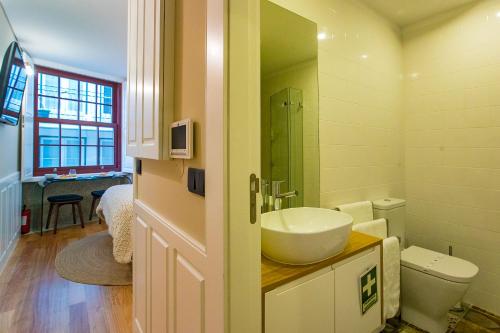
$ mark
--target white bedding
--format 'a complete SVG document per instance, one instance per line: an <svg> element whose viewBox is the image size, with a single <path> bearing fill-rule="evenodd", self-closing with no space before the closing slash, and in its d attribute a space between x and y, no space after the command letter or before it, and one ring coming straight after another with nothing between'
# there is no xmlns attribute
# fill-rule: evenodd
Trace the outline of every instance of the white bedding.
<svg viewBox="0 0 500 333"><path fill-rule="evenodd" d="M116 261L120 263L130 263L132 259L132 236L133 210L133 188L131 184L113 186L107 189L103 195L96 210L98 216L106 221L109 233L113 239L113 255Z"/></svg>

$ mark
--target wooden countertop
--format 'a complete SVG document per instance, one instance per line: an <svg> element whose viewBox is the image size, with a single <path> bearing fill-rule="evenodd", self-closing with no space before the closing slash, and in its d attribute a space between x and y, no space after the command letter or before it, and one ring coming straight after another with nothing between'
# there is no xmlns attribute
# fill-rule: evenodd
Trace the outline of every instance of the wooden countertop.
<svg viewBox="0 0 500 333"><path fill-rule="evenodd" d="M334 257L322 261L314 264L306 265L288 265L275 262L262 256L261 261L261 274L262 294L274 289L279 286L311 273L319 270L323 268L334 264L359 253L369 248L382 244L382 239L374 237L361 233L353 231L351 234L347 245L343 252Z"/></svg>

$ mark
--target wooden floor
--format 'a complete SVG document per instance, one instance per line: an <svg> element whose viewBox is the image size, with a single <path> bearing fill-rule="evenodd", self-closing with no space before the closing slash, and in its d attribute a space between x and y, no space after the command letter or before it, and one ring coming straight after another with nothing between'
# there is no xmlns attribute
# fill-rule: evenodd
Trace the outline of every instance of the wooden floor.
<svg viewBox="0 0 500 333"><path fill-rule="evenodd" d="M0 277L0 333L82 333L87 332L110 333L127 333L132 331L132 287L109 287L89 285L74 283L59 277L54 267L54 260L57 253L69 243L93 233L104 230L105 226L93 223L86 225L85 229L74 227L59 230L55 236L51 233L45 233L42 238L37 234L22 237L17 246L11 258Z"/></svg>

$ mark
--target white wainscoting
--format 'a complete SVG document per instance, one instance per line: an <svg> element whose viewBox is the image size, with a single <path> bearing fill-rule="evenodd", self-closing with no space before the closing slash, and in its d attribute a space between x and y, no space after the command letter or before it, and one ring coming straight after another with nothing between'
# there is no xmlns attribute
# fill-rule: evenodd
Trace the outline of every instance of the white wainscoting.
<svg viewBox="0 0 500 333"><path fill-rule="evenodd" d="M134 317L134 333L155 333L159 332L180 333L200 333L205 332L208 302L206 295L206 277L209 270L205 247L197 242L160 216L139 200L135 200L136 219L134 223Z"/></svg>
<svg viewBox="0 0 500 333"><path fill-rule="evenodd" d="M19 236L21 223L21 212L22 208L21 203L21 193L22 189L20 179L20 173L16 172L4 178L0 179L0 272L1 272L17 242Z"/></svg>

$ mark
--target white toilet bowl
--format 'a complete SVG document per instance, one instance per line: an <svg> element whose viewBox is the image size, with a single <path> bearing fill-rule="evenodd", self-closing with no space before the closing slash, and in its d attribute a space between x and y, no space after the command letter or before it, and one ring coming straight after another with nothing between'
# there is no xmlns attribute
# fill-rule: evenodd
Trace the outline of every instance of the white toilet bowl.
<svg viewBox="0 0 500 333"><path fill-rule="evenodd" d="M462 299L472 280L478 273L478 267L468 261L415 246L411 246L401 252L402 315L403 320L432 333L443 333L447 331L448 325L447 313L450 308Z"/></svg>

